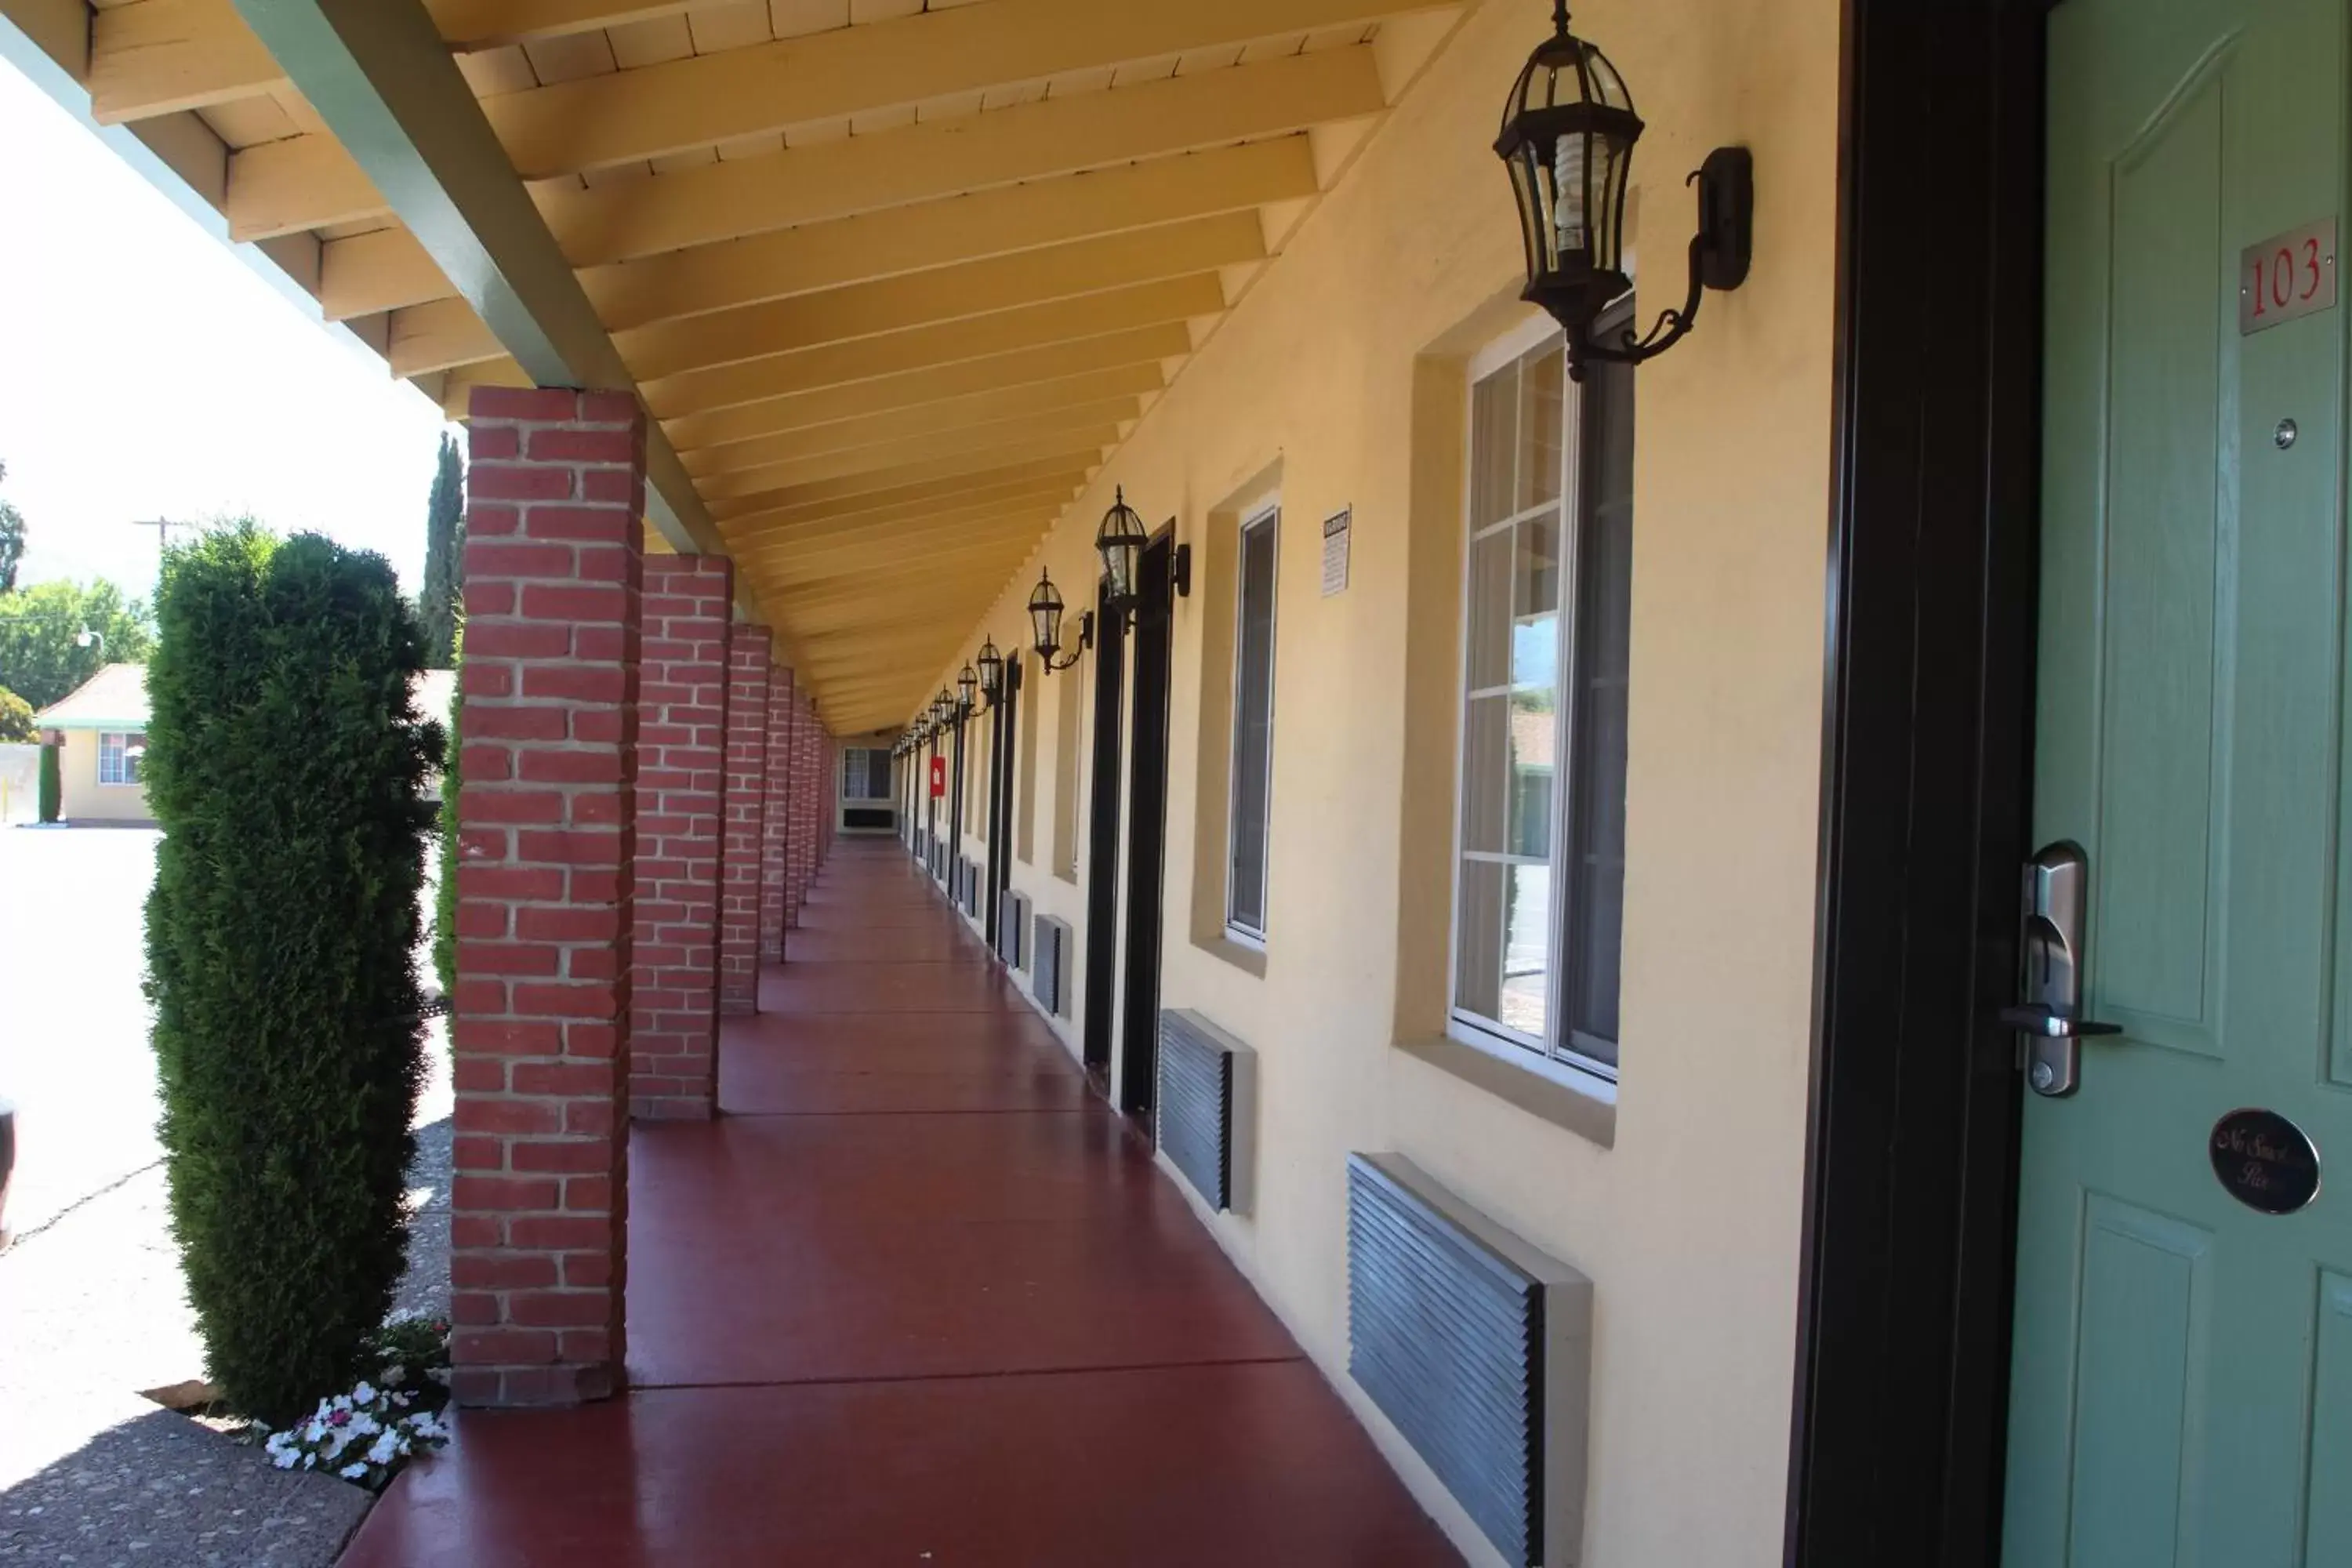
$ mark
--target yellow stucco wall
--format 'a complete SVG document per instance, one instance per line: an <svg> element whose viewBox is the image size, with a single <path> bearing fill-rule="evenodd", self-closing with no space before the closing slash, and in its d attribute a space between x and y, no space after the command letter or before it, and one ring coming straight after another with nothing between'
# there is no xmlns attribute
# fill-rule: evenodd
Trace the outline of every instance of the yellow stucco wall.
<svg viewBox="0 0 2352 1568"><path fill-rule="evenodd" d="M1041 563L1065 585L1093 582L1092 528L1119 483L1153 528L1173 515L1204 582L1177 608L1163 1004L1197 1008L1255 1046L1261 1071L1256 1209L1213 1226L1474 1562L1494 1560L1475 1529L1346 1377L1345 1157L1350 1150L1402 1152L1501 1222L1591 1276L1598 1291L1586 1561L1596 1568L1763 1565L1780 1561L1791 1385L1809 1048L1831 427L1839 12L1835 0L1590 0L1576 20L1623 68L1648 127L1636 157L1643 319L1681 299L1693 205L1681 179L1715 144L1746 143L1756 156L1756 264L1741 291L1708 297L1693 337L1639 373L1622 1080L1612 1145L1553 1124L1399 1047L1443 1026L1463 522L1460 468L1466 356L1527 316L1507 179L1489 150L1504 92L1547 19L1532 0L1488 0L1472 12L1270 268L945 669L947 681L988 631L1004 647L1026 643L1020 608ZM1269 950L1257 966L1196 939L1195 879L1222 859L1220 768L1201 764L1203 730L1217 748L1231 662L1222 512L1268 489L1282 499ZM1064 704L1033 664L1024 698L1039 719L1038 815L1051 844ZM1040 856L1012 873L1036 907L1085 930L1085 896ZM1351 586L1319 595L1319 519L1353 507Z"/></svg>
<svg viewBox="0 0 2352 1568"><path fill-rule="evenodd" d="M64 731L59 760L60 813L68 822L151 822L152 818L142 784L111 785L99 784L99 734L91 731Z"/></svg>

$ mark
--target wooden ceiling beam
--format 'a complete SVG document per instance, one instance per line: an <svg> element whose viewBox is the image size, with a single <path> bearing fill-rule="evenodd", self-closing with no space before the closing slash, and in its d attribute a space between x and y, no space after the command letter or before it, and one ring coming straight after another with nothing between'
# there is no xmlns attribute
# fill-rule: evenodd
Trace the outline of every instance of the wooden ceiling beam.
<svg viewBox="0 0 2352 1568"><path fill-rule="evenodd" d="M261 96L289 84L285 72L228 0L134 0L91 14L89 75L93 119L109 125ZM448 47L463 53L687 11L687 0L630 5L619 0L425 0L425 8Z"/></svg>
<svg viewBox="0 0 2352 1568"><path fill-rule="evenodd" d="M665 320L1055 246L1103 235L1257 208L1265 204L1313 196L1317 189L1313 155L1305 135L1290 136L1005 186L740 237L585 269L582 280L609 327L619 332Z"/></svg>
<svg viewBox="0 0 2352 1568"><path fill-rule="evenodd" d="M344 321L353 317L419 304L452 295L457 292L425 247L404 226L394 226L321 243L319 299L321 312L328 321Z"/></svg>
<svg viewBox="0 0 2352 1568"><path fill-rule="evenodd" d="M791 589L782 584L761 584L797 637L824 632L861 630L878 636L894 628L913 627L928 633L945 624L970 627L1001 587L1001 575L980 568L960 567L954 575L911 581L896 573L877 573L870 582L846 586Z"/></svg>
<svg viewBox="0 0 2352 1568"><path fill-rule="evenodd" d="M1065 505L1085 486L1092 466L1050 460L1013 465L1004 468L896 486L889 489L745 514L722 523L730 538L756 540L766 533L786 533L824 523L855 524L918 517L945 508L961 508L1023 496L1059 493Z"/></svg>
<svg viewBox="0 0 2352 1568"><path fill-rule="evenodd" d="M646 381L810 348L1263 260L1265 256L1262 226L1255 212L1232 212L1147 229L1136 229L671 321L615 333L615 343L636 374Z"/></svg>
<svg viewBox="0 0 2352 1568"><path fill-rule="evenodd" d="M959 432L914 437L877 447L828 453L700 478L697 483L707 500L716 503L793 489L813 482L856 479L889 479L925 472L953 473L996 462L1003 454L1049 447L1064 451L1101 450L1116 446L1121 437L1118 419L1135 417L1131 401L1121 414L1107 418L1102 408L1089 409L1098 422L1074 422L1064 410L1008 423L1003 427L983 426Z"/></svg>
<svg viewBox="0 0 2352 1568"><path fill-rule="evenodd" d="M1385 101L1373 48L1360 45L1013 106L961 118L925 122L590 188L548 184L532 192L550 228L576 267L593 268L990 189L1293 134L1319 123L1377 113ZM226 211L235 238L259 237L389 210L364 174L329 137L299 136L232 153ZM886 22L844 31L875 32L898 24Z"/></svg>
<svg viewBox="0 0 2352 1568"><path fill-rule="evenodd" d="M101 124L119 124L262 95L288 84L287 75L227 0L136 0L91 13L89 86L92 117Z"/></svg>
<svg viewBox="0 0 2352 1568"><path fill-rule="evenodd" d="M1192 344L1188 329L1180 321L1170 322L919 369L764 399L667 421L664 428L681 451L700 450L854 419L914 412L955 399L1036 391L1088 374L1110 373L1136 377L1138 392L1158 392L1165 384L1161 362L1189 353Z"/></svg>
<svg viewBox="0 0 2352 1568"><path fill-rule="evenodd" d="M947 198L952 205L918 205L704 245L583 271L582 280L606 327L619 333L650 323L1138 228L1311 196L1316 191L1314 163L1307 138L1296 135ZM335 321L433 300L455 292L422 246L402 227L394 226L324 243L320 248L320 306Z"/></svg>
<svg viewBox="0 0 2352 1568"><path fill-rule="evenodd" d="M732 552L739 558L775 540L848 533L944 516L978 516L1031 504L1057 509L1069 503L1085 479L1082 470L1043 477L1024 476L976 486L961 478L941 493L917 495L870 507L860 504L867 498L739 518L723 525ZM913 489L932 491L939 487L926 483Z"/></svg>
<svg viewBox="0 0 2352 1568"><path fill-rule="evenodd" d="M771 563L830 556L847 556L881 546L908 543L923 548L948 547L961 542L1012 537L1024 529L1044 530L1057 516L1058 509L1032 503L1017 508L993 508L983 515L906 521L894 526L845 533L765 542L758 550L739 552L735 558L748 566L763 568Z"/></svg>
<svg viewBox="0 0 2352 1568"><path fill-rule="evenodd" d="M1160 79L796 147L771 156L733 160L589 189L542 187L541 208L575 263L586 267L638 259L749 235L810 226L982 191L1295 134L1320 122L1377 113L1385 101L1373 51L1362 46L1289 57L1198 75Z"/></svg>
<svg viewBox="0 0 2352 1568"><path fill-rule="evenodd" d="M462 298L451 297L390 311L387 359L394 375L405 378L504 358L505 349L492 331Z"/></svg>
<svg viewBox="0 0 2352 1568"><path fill-rule="evenodd" d="M783 617L796 640L816 641L830 635L866 639L868 651L903 638L908 633L929 637L942 625L970 626L986 607L986 598L994 589L909 589L877 584L870 592L856 597L824 597L802 594Z"/></svg>
<svg viewBox="0 0 2352 1568"><path fill-rule="evenodd" d="M1181 4L1105 4L1103 0L991 0L991 4L943 9L531 89L487 100L485 107L519 174L528 180L547 179L750 137L1080 70L1444 8L1433 0L1186 0Z"/></svg>
<svg viewBox="0 0 2352 1568"><path fill-rule="evenodd" d="M1001 561L1012 548L1032 544L1044 525L1036 524L1033 530L1000 531L948 542L907 541L855 551L841 551L769 561L758 568L762 578L778 585L780 595L811 584L884 574L897 580L908 580L918 572L968 574L976 563Z"/></svg>
<svg viewBox="0 0 2352 1568"><path fill-rule="evenodd" d="M645 383L643 390L655 418L663 420L927 367L1221 313L1224 307L1223 285L1213 274L1150 282L685 374Z"/></svg>
<svg viewBox="0 0 2352 1568"><path fill-rule="evenodd" d="M1077 437L1054 437L974 452L956 454L886 471L854 473L710 501L712 515L723 520L806 504L865 495L896 496L919 484L954 485L969 475L1000 471L1005 467L1036 466L1054 472L1099 466L1103 443L1088 440L1084 433Z"/></svg>
<svg viewBox="0 0 2352 1568"><path fill-rule="evenodd" d="M1000 428L1007 423L1057 413L1075 424L1105 418L1125 420L1139 417L1141 395L1160 391L1160 376L1155 364L1131 366L904 408L688 452L681 455L689 472L698 478L921 437L942 437L974 428Z"/></svg>

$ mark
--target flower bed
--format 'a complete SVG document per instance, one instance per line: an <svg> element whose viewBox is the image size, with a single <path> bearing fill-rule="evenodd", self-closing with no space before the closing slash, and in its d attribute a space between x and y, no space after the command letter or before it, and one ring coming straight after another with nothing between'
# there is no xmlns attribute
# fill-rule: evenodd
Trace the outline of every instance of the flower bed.
<svg viewBox="0 0 2352 1568"><path fill-rule="evenodd" d="M381 1491L410 1458L441 1447L450 1434L442 1415L448 1399L448 1324L442 1321L408 1318L394 1320L376 1336L371 1347L376 1371L348 1393L322 1399L307 1421L269 1434L264 1445L277 1468L326 1471L373 1491Z"/></svg>

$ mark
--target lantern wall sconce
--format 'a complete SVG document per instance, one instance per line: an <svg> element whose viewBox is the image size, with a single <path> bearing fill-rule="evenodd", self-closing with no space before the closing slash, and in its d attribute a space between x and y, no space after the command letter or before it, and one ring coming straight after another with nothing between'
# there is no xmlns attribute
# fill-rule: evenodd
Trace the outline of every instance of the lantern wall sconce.
<svg viewBox="0 0 2352 1568"><path fill-rule="evenodd" d="M1032 621L1032 645L1048 674L1068 668L1077 663L1085 651L1092 647L1095 620L1091 612L1080 612L1076 645L1062 658L1061 625L1065 608L1065 599L1047 574L1042 570L1040 580L1025 605Z"/></svg>
<svg viewBox="0 0 2352 1568"><path fill-rule="evenodd" d="M1107 511L1099 524L1095 542L1108 579L1109 607L1121 616L1136 604L1139 560L1148 537L1140 514L1124 502L1123 487L1116 487L1114 506Z"/></svg>
<svg viewBox="0 0 2352 1568"><path fill-rule="evenodd" d="M967 663L961 669L956 679L956 712L959 719L971 716L977 711L976 694L979 683L977 675L971 664Z"/></svg>
<svg viewBox="0 0 2352 1568"><path fill-rule="evenodd" d="M1596 47L1570 33L1566 0L1553 0L1554 35L1534 49L1513 88L1495 149L1511 172L1523 236L1528 279L1522 298L1545 309L1564 329L1570 377L1580 381L1585 365L1596 362L1637 364L1666 350L1692 329L1705 289L1731 290L1746 280L1752 251L1753 160L1745 147L1718 147L1685 182L1698 187L1698 226L1689 247L1687 295L1682 308L1664 310L1646 335L1629 326L1604 341L1592 337L1593 322L1633 285L1623 269L1623 216L1633 149L1644 128L1622 76Z"/></svg>
<svg viewBox="0 0 2352 1568"><path fill-rule="evenodd" d="M1095 545L1103 561L1109 587L1108 607L1122 626L1140 602L1140 561L1150 540L1141 516L1124 501L1123 487L1117 487L1114 506L1107 511L1097 530ZM1176 596L1188 598L1192 588L1190 544L1177 544L1171 553L1171 581Z"/></svg>
<svg viewBox="0 0 2352 1568"><path fill-rule="evenodd" d="M972 702L967 692L967 701L972 713L978 715L998 705L1003 694L1004 660L993 642L992 636L985 638L975 658L979 702ZM966 666L966 674L971 673L972 666Z"/></svg>

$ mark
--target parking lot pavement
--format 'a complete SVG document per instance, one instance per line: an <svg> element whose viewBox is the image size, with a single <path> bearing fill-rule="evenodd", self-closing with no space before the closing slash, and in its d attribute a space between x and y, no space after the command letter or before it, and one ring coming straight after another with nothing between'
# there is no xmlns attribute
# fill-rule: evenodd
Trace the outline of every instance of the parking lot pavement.
<svg viewBox="0 0 2352 1568"><path fill-rule="evenodd" d="M152 882L159 833L151 829L0 826L0 1094L17 1105L17 1163L5 1223L20 1235L36 1230L75 1205L125 1180L157 1161L155 1077L148 1040L151 1014L142 995L144 900Z"/></svg>

